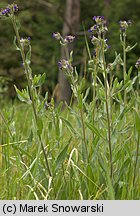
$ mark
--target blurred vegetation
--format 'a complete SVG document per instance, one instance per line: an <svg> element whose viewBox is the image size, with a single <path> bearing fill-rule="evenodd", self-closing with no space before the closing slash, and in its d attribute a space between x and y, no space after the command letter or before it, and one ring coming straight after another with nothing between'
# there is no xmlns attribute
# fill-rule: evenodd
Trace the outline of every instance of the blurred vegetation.
<svg viewBox="0 0 140 216"><path fill-rule="evenodd" d="M45 72L47 76L46 83L42 92L49 91L50 96L57 82L58 72L57 63L60 57L60 46L52 37L52 33L58 31L61 33L64 21L64 11L66 0L33 0L35 1L17 0L16 2L19 6L18 16L22 26L21 32L23 37L30 36L32 40L32 66L34 74L43 73ZM77 34L74 53L75 57L75 61L79 69L79 73L83 73L84 69L84 59L86 59L87 53L86 55L85 41L83 31L83 24L87 30L93 23L91 18L95 15L103 15L108 18L109 28L108 38L111 48L108 52L108 62L113 61L115 50L119 53L122 49L119 40L119 21L124 19L128 20L132 20L132 25L129 31L128 43L133 44L138 41L137 47L128 56L128 68L132 65L134 66L140 52L140 45L139 41L140 35L140 22L139 15L140 1L138 0L130 1L132 0L118 0L114 1L104 0L96 0L92 1L88 0L81 0L81 21L79 27L79 31ZM14 50L14 46L11 46L11 41L13 41L13 30L7 21L1 20L0 25L1 32L0 37L0 45L1 49L0 56L0 72L1 80L3 80L0 85L0 93L14 99L16 94L13 87L13 83L19 88L25 87L25 80L24 80L22 64L19 53ZM8 3L12 3L12 1L5 1L0 2L0 8L6 7ZM122 77L122 72L121 72L116 75L121 79ZM135 74L135 67L134 72Z"/></svg>

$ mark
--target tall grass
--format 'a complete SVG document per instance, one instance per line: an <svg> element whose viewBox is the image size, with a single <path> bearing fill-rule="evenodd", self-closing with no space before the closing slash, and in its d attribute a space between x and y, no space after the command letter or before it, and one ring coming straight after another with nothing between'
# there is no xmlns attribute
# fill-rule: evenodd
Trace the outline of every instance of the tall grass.
<svg viewBox="0 0 140 216"><path fill-rule="evenodd" d="M0 114L0 124L1 128L0 135L0 199L140 199L139 153L140 137L140 114L139 74L131 80L132 69L126 70L126 52L130 51L135 46L126 46L126 37L124 45L122 38L127 31L128 25L127 21L122 21L121 25L120 36L123 47L123 59L120 54L115 54L115 59L113 63L107 64L106 58L108 47L105 37L107 30L106 22L104 17L94 17L95 25L90 29L91 35L91 41L95 49L95 56L91 55L86 36L86 45L90 58L88 64L88 71L86 72L91 74L92 84L87 88L85 77L79 77L76 68L72 66L73 61L72 57L72 53L65 59L59 61L59 68L65 73L71 84L71 88L75 99L73 106L65 105L65 109L62 111L63 103L60 103L59 107L55 107L53 99L49 105L47 92L43 100L39 90L45 79L45 75L34 76L30 67L31 61L31 47L29 38L20 38L20 29L15 14L17 10L17 5L12 4L0 13L3 18L9 18L12 22L15 32L14 46L20 52L27 81L27 87L21 91L15 87L19 99L25 103L6 104L1 107ZM67 44L73 41L75 37L69 36L63 39L59 32L53 35L67 50ZM124 80L119 82L114 74L120 64L120 70L124 75ZM91 91L94 98L89 101L88 97ZM139 72L139 62L136 65ZM47 103L48 110L44 109Z"/></svg>

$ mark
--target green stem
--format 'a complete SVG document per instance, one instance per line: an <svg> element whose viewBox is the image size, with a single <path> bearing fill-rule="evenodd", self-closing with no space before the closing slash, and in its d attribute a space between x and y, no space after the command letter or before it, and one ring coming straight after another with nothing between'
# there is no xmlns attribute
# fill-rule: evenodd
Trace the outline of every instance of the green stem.
<svg viewBox="0 0 140 216"><path fill-rule="evenodd" d="M102 52L103 60L103 64L105 76L104 75L105 91L105 101L107 116L107 120L108 134L108 138L109 154L110 170L110 176L112 180L113 176L113 169L112 156L112 152L111 137L111 125L110 121L111 122L109 110L109 105L108 100L110 100L110 92L108 95L109 90L109 86L108 82L107 73L106 64L104 52L104 38L103 41Z"/></svg>
<svg viewBox="0 0 140 216"><path fill-rule="evenodd" d="M124 33L123 36L123 74L124 84L126 80L126 33ZM126 105L127 100L127 96L125 88L124 90L124 105Z"/></svg>
<svg viewBox="0 0 140 216"><path fill-rule="evenodd" d="M93 99L94 103L93 114L93 123L94 125L95 117L96 103L96 86L97 80L98 66L99 52L99 47L97 47L96 50L95 64L93 74L93 85L94 83L93 88Z"/></svg>
<svg viewBox="0 0 140 216"><path fill-rule="evenodd" d="M109 157L110 163L110 175L112 179L113 171L112 156L112 152L111 137L111 132L110 117L109 111L108 96L107 81L107 73L105 69L105 92L106 102L105 100L106 107L107 117L108 131L108 137L109 151L109 155L110 159Z"/></svg>

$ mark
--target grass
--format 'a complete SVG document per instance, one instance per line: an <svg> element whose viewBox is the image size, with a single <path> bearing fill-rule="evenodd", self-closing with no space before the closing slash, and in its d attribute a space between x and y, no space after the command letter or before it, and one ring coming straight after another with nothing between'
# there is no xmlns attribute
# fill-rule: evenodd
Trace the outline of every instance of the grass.
<svg viewBox="0 0 140 216"><path fill-rule="evenodd" d="M106 123L102 118L100 109L95 121L96 129L90 125L85 126L87 143L89 156L88 165L85 161L84 149L82 137L82 126L80 122L80 117L75 106L72 111L68 109L58 115L57 110L53 117L49 110L45 112L43 119L43 124L42 139L45 144L45 149L48 154L48 159L53 175L55 189L52 183L52 179L48 174L46 170L43 154L39 147L39 143L32 124L32 110L26 105L14 104L14 113L12 119L8 115L12 111L5 105L3 112L9 119L9 126L14 136L14 140L10 136L7 127L3 125L2 118L0 122L2 127L0 142L2 143L1 148L2 153L0 179L0 199L115 199L139 199L140 191L139 170L137 165L136 179L133 185L134 173L134 169L136 157L136 145L137 136L134 129L134 115L130 109L125 113L118 111L113 113L113 119L117 118L117 122L115 119L115 127L111 137L112 143L113 159L113 180L111 181L109 172L107 143L104 137L106 133ZM97 128L94 139L92 137ZM76 112L76 118L74 112Z"/></svg>
<svg viewBox="0 0 140 216"><path fill-rule="evenodd" d="M123 47L124 58L121 58L121 54L115 54L115 59L113 63L107 64L106 59L106 53L108 49L108 45L105 36L107 31L106 22L104 17L94 17L97 28L93 28L96 32L91 31L92 35L91 40L95 49L95 54L92 58L85 34L86 44L90 60L89 59L86 73L90 73L92 82L87 88L86 77L79 77L75 67L73 67L72 53L67 53L67 44L75 37L69 36L63 39L59 32L55 34L56 38L65 47L68 57L59 62L59 69L63 71L71 83L72 92L75 103L69 107L67 104L62 112L63 103L60 103L59 107L55 108L53 98L46 111L45 106L48 102L48 97L47 92L44 98L40 95L40 89L45 79L45 74L36 76L32 74L31 64L31 46L29 38L20 38L20 29L15 14L17 10L17 5L9 5L10 10L4 10L5 15L0 15L11 19L15 34L14 45L20 53L23 63L23 67L27 81L27 87L21 91L15 87L19 100L25 103L14 102L14 104L2 103L0 113L0 124L1 128L0 143L0 199L17 199L22 200L27 199L94 199L98 200L117 199L140 199L140 177L139 156L140 134L140 119L139 108L140 104L139 83L139 75L140 61L137 62L138 73L135 77L131 78L132 70L132 66L127 72L126 67L126 52L131 51L135 46L128 46L121 38L121 43ZM127 21L122 21L122 25L120 35L126 37L128 25ZM123 81L119 81L115 78L115 74L118 69L123 72L125 77Z"/></svg>

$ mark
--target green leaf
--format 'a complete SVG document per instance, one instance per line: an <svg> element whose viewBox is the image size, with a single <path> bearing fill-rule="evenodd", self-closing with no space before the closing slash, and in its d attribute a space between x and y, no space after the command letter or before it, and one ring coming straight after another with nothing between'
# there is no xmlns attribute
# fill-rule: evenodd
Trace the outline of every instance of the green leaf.
<svg viewBox="0 0 140 216"><path fill-rule="evenodd" d="M139 134L140 132L140 117L137 111L134 109L135 113L135 122L136 128Z"/></svg>
<svg viewBox="0 0 140 216"><path fill-rule="evenodd" d="M72 63L73 61L73 51L71 51L70 54L69 62Z"/></svg>
<svg viewBox="0 0 140 216"><path fill-rule="evenodd" d="M38 117L37 123L37 127L38 131L37 129L37 134L40 135L42 134L43 127L43 123L41 118Z"/></svg>
<svg viewBox="0 0 140 216"><path fill-rule="evenodd" d="M89 94L90 88L90 86L86 91L85 95L83 99L83 102L84 104Z"/></svg>
<svg viewBox="0 0 140 216"><path fill-rule="evenodd" d="M14 47L15 45L16 50L20 50L21 49L17 46L16 41L16 36L15 36L13 41Z"/></svg>
<svg viewBox="0 0 140 216"><path fill-rule="evenodd" d="M26 62L29 66L31 62L31 45L29 45L29 49L26 55Z"/></svg>
<svg viewBox="0 0 140 216"><path fill-rule="evenodd" d="M124 50L127 52L129 52L137 46L137 43L136 43L131 47L132 46L126 46L128 47Z"/></svg>
<svg viewBox="0 0 140 216"><path fill-rule="evenodd" d="M101 135L101 131L94 126L93 124L86 122L85 121L86 126L94 133L99 137L102 137L103 139L105 138Z"/></svg>
<svg viewBox="0 0 140 216"><path fill-rule="evenodd" d="M106 159L104 158L102 154L100 154L99 157L99 163L105 174L106 181L108 189L108 197L109 195L108 199L113 200L115 200L115 194L112 182L110 177L109 170Z"/></svg>
<svg viewBox="0 0 140 216"><path fill-rule="evenodd" d="M28 138L28 142L31 143L33 139L33 132L32 129Z"/></svg>
<svg viewBox="0 0 140 216"><path fill-rule="evenodd" d="M66 157L67 152L69 144L70 144L72 138L71 137L69 141L68 142L68 143L62 150L56 159L55 162L56 166L55 164L56 168L55 167L56 171L62 164L64 160Z"/></svg>
<svg viewBox="0 0 140 216"><path fill-rule="evenodd" d="M18 29L19 30L21 26L20 21L16 19L16 25Z"/></svg>
<svg viewBox="0 0 140 216"><path fill-rule="evenodd" d="M21 91L14 85L16 91L19 99L20 101L25 102L29 104L33 103L32 102L29 97L29 94L27 90L25 89L24 89Z"/></svg>
<svg viewBox="0 0 140 216"><path fill-rule="evenodd" d="M77 137L81 137L80 136L76 130L74 128L69 121L62 117L61 118L62 120L65 124L71 133L73 135Z"/></svg>
<svg viewBox="0 0 140 216"><path fill-rule="evenodd" d="M34 87L38 87L42 86L42 85L45 81L46 77L46 73L41 74L43 75L39 74L40 75L35 75L33 79L33 83Z"/></svg>

